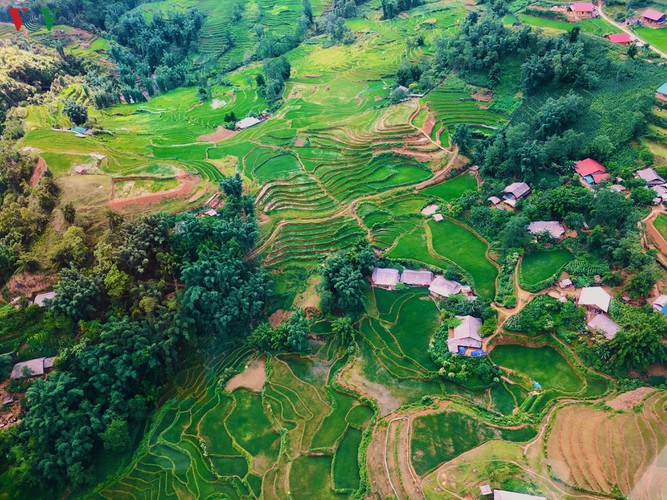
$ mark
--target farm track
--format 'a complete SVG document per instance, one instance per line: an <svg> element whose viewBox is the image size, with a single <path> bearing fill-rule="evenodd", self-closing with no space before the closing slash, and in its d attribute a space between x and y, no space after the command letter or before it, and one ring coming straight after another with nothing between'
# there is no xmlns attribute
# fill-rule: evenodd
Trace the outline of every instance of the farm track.
<svg viewBox="0 0 667 500"><path fill-rule="evenodd" d="M650 49L664 58L667 58L667 54L644 40L636 33L625 26L617 22L605 14L604 9L604 1L600 0L598 3L597 7L601 17L606 21L630 36L635 37L641 41L650 48Z"/></svg>

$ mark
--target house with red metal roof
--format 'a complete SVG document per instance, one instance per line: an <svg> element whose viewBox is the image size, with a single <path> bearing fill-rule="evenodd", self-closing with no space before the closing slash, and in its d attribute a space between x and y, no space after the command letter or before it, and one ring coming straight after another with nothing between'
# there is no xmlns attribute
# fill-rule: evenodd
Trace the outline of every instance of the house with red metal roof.
<svg viewBox="0 0 667 500"><path fill-rule="evenodd" d="M595 11L595 7L593 3L589 2L583 2L577 3L570 4L569 8L573 13L579 17L590 17L594 15Z"/></svg>
<svg viewBox="0 0 667 500"><path fill-rule="evenodd" d="M598 184L611 177L607 172L605 167L594 159L588 158L575 163L575 170L589 185Z"/></svg>
<svg viewBox="0 0 667 500"><path fill-rule="evenodd" d="M664 23L666 18L665 13L652 8L648 8L643 11L641 15L642 20L645 24L654 25L660 25Z"/></svg>
<svg viewBox="0 0 667 500"><path fill-rule="evenodd" d="M618 34L613 34L605 35L606 38L613 43L623 45L627 45L633 42L633 40L629 34L625 33L620 33Z"/></svg>

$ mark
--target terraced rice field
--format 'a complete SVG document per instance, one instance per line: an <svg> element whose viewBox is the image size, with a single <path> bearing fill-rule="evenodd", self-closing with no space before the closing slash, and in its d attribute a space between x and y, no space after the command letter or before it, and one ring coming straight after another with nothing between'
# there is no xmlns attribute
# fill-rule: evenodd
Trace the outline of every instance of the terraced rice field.
<svg viewBox="0 0 667 500"><path fill-rule="evenodd" d="M469 88L461 81L452 77L422 99L422 103L434 113L437 122L430 137L434 140L441 138L441 142L446 146L449 141L442 140L453 132L455 125L466 124L472 126L478 133L489 134L508 120L507 116L489 109L488 103L481 103L474 100L471 95L474 91Z"/></svg>
<svg viewBox="0 0 667 500"><path fill-rule="evenodd" d="M615 413L580 404L565 407L558 412L547 441L547 457L554 472L562 481L582 489L612 494L617 488L622 496L640 499L662 498L667 488L667 477L665 473L664 450L667 443L667 393L662 390L649 397L639 413L631 411Z"/></svg>
<svg viewBox="0 0 667 500"><path fill-rule="evenodd" d="M309 357L289 356L272 359L269 378L263 396L241 387L230 393L216 389L215 379L224 368L244 363L251 350L245 347L229 350L226 356L213 357L201 366L191 369L180 376L178 394L164 404L144 439L143 450L118 481L108 484L99 494L107 498L126 496L153 498L173 495L190 497L225 494L231 499L263 495L270 498L285 498L290 487L295 498L335 497L334 488L352 493L360 487L359 467L354 467L361 440L374 413L371 408L359 402L357 397L330 388L327 383L327 373L339 356L332 344L327 344L317 353ZM309 456L311 448L318 450L321 456ZM317 473L317 481L307 475L308 471Z"/></svg>
<svg viewBox="0 0 667 500"><path fill-rule="evenodd" d="M379 316L367 318L361 322L360 329L364 341L371 347L378 362L397 378L410 378L426 374L437 369L427 352L429 341L438 324L438 312L434 302L428 296L426 291L417 289L401 292L389 292L379 289L373 289Z"/></svg>

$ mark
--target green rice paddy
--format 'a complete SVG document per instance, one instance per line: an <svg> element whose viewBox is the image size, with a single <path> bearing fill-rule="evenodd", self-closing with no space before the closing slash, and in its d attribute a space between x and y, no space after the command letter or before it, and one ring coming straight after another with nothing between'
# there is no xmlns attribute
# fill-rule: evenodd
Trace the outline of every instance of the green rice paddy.
<svg viewBox="0 0 667 500"><path fill-rule="evenodd" d="M432 1L390 21L377 21L379 2L369 2L367 15L346 22L360 36L354 44L325 47L320 43L305 43L287 54L293 68L281 108L269 120L217 142L205 136L216 131L230 111L240 118L265 111L267 104L253 83L259 64L228 74L229 80L212 86L212 100L200 103L195 86L160 94L147 102L90 112L108 133L83 138L51 128L67 124L61 112L50 113L46 106L30 106L23 145L39 148L57 179L68 176L77 165L91 163L94 153L106 157L94 166L106 177L136 175L155 177L134 187L152 191L170 189L179 170L200 176L200 183L214 190L223 176L238 167L261 215L259 254L276 279L278 292L294 287L295 277L311 274L328 255L369 239L389 257L462 272L480 297L494 299L498 270L489 256L489 244L464 225L446 219L439 224L418 214L429 198L450 202L478 188L475 177L467 173L417 192L413 186L432 177L435 164L426 159L433 152L446 162L441 148L417 134L407 119L426 103L437 121L431 137L447 148L449 134L457 124L468 124L479 137L505 125L519 101L514 88L495 96L491 103L478 102L471 97L479 88L452 76L424 98L389 107L387 100L396 67L404 57L414 61L432 52L436 34L421 24L428 21L444 31L455 30L469 8L464 2ZM449 396L508 416L527 399L525 388L507 384L474 393L441 378L427 351L431 337L440 323L439 309L423 288L394 292L374 289L369 295L366 311L355 325L353 353L338 347L325 320L311 327L321 336L308 355L279 355L268 359L267 381L261 393L242 388L227 392L223 376L228 368L241 368L255 353L248 347L228 344L205 354L196 365L180 374L174 388L147 424L145 436L131 461L94 491L103 498L221 497L228 498L339 498L366 495L362 447L373 420L388 407L419 402L423 396ZM259 39L251 26L259 21L270 33L289 34L303 10L302 1L248 2L241 21L235 24L218 0L172 0L142 4L141 9L156 11L195 6L208 15L201 40L203 57L213 57L221 68L252 50ZM423 415L413 421L412 454L415 469L420 475L492 438L523 442L536 434L531 427L509 430L491 426L471 414L457 410ZM556 349L501 345L491 351L491 360L555 392L577 393L585 384ZM521 275L531 284L550 277L572 256L565 249L524 256ZM349 368L368 391L382 389L382 408L334 383L341 367ZM425 34L423 47L407 47L406 38L419 30ZM602 23L581 22L582 30L595 33L607 28ZM226 51L221 38L231 32L236 46ZM606 386L588 383L587 394L604 393ZM311 0L316 15L330 6L327 2ZM531 402L536 413L550 401L545 398ZM85 100L79 88L70 88L67 96ZM428 114L420 112L412 125L422 125ZM667 233L667 216L655 221Z"/></svg>
<svg viewBox="0 0 667 500"><path fill-rule="evenodd" d="M537 348L520 345L509 344L496 346L490 353L491 360L502 367L518 372L539 383L545 390L552 389L566 393L576 393L584 388L584 382L578 374L558 351L548 346Z"/></svg>
<svg viewBox="0 0 667 500"><path fill-rule="evenodd" d="M555 250L540 250L523 256L519 272L521 283L527 287L532 287L552 277L557 278L556 274L561 270L563 266L574 257L567 249L557 249Z"/></svg>
<svg viewBox="0 0 667 500"><path fill-rule="evenodd" d="M523 22L532 26L540 27L560 31L570 31L575 25L580 27L581 31L585 33L589 33L601 36L612 33L621 33L622 31L601 18L594 18L581 20L574 23L566 21L550 19L524 14L518 14L518 18Z"/></svg>
<svg viewBox="0 0 667 500"><path fill-rule="evenodd" d="M420 193L439 198L446 201L452 201L458 198L463 194L477 189L477 182L474 176L470 174L463 174L453 179L437 185L424 189Z"/></svg>
<svg viewBox="0 0 667 500"><path fill-rule="evenodd" d="M663 28L655 29L641 26L639 27L634 27L633 29L637 34L637 35L643 39L649 44L655 47L664 52L667 51L667 29Z"/></svg>
<svg viewBox="0 0 667 500"><path fill-rule="evenodd" d="M498 273L497 269L487 258L488 244L465 227L445 219L441 222L429 221L428 225L431 231L433 242L433 248L436 253L452 261L468 273L472 278L476 292L481 296L488 298L493 298L495 294L495 280Z"/></svg>

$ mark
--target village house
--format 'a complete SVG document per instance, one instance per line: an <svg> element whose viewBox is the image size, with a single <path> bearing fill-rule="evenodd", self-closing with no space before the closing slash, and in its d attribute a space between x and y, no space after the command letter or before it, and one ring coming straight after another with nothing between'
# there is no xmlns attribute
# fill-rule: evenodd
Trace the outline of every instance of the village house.
<svg viewBox="0 0 667 500"><path fill-rule="evenodd" d="M608 312L612 296L601 287L584 287L581 292L578 304L587 308L589 311L597 313L604 313Z"/></svg>
<svg viewBox="0 0 667 500"><path fill-rule="evenodd" d="M53 300L56 296L56 292L54 291L50 291L52 292L47 292L41 293L36 295L33 301L33 304L38 306L41 307L45 307L46 305L46 301L48 301Z"/></svg>
<svg viewBox="0 0 667 500"><path fill-rule="evenodd" d="M404 270L401 275L400 282L406 285L413 286L426 287L430 286L430 285L433 280L433 273L429 271Z"/></svg>
<svg viewBox="0 0 667 500"><path fill-rule="evenodd" d="M558 286L561 288L568 288L574 285L571 279L567 278L566 278L559 281Z"/></svg>
<svg viewBox="0 0 667 500"><path fill-rule="evenodd" d="M456 316L456 318L461 320L461 323L453 329L453 336L449 338L447 342L449 351L455 354L463 351L468 348L475 349L480 349L482 346L482 340L479 331L482 325L481 319L469 315L465 316Z"/></svg>
<svg viewBox="0 0 667 500"><path fill-rule="evenodd" d="M561 239L565 233L565 229L561 223L557 221L537 221L529 223L528 229L531 234L536 235L543 233L547 233L551 235L551 237L557 240Z"/></svg>
<svg viewBox="0 0 667 500"><path fill-rule="evenodd" d="M643 179L646 183L648 187L653 187L661 184L665 184L665 180L659 175L655 169L651 168L648 168L636 171L635 176L637 178Z"/></svg>
<svg viewBox="0 0 667 500"><path fill-rule="evenodd" d="M579 3L574 3L569 6L570 11L574 13L578 18L588 18L593 16L596 14L596 10L594 4L589 2L583 2Z"/></svg>
<svg viewBox="0 0 667 500"><path fill-rule="evenodd" d="M655 98L662 102L667 102L667 82L663 84L656 90Z"/></svg>
<svg viewBox="0 0 667 500"><path fill-rule="evenodd" d="M445 279L444 277L439 275L433 279L429 287L429 293L436 298L444 299L451 295L455 295L462 293L463 289L462 285L455 281Z"/></svg>
<svg viewBox="0 0 667 500"><path fill-rule="evenodd" d="M482 485L479 487L481 496L482 495L490 495L492 494L492 490L489 484L486 485Z"/></svg>
<svg viewBox="0 0 667 500"><path fill-rule="evenodd" d="M667 184L660 184L652 187L651 189L655 192L656 196L653 200L653 203L657 205L661 203L667 202Z"/></svg>
<svg viewBox="0 0 667 500"><path fill-rule="evenodd" d="M503 202L513 208L515 207L518 200L527 196L530 194L531 190L530 186L524 182L515 182L506 187L503 191L504 193Z"/></svg>
<svg viewBox="0 0 667 500"><path fill-rule="evenodd" d="M598 184L605 180L609 179L610 177L605 167L594 159L588 158L583 160L582 160L575 163L575 170L589 185Z"/></svg>
<svg viewBox="0 0 667 500"><path fill-rule="evenodd" d="M609 34L604 36L611 42L617 44L624 45L628 45L633 43L633 39L629 34L625 33L619 33L617 34Z"/></svg>
<svg viewBox="0 0 667 500"><path fill-rule="evenodd" d="M493 500L547 500L545 497L521 493L519 493L496 489L493 493Z"/></svg>
<svg viewBox="0 0 667 500"><path fill-rule="evenodd" d="M433 216L433 220L436 222L441 222L445 219L444 218L441 214L434 214Z"/></svg>
<svg viewBox="0 0 667 500"><path fill-rule="evenodd" d="M667 314L667 295L661 295L655 299L652 304L653 309L663 314Z"/></svg>
<svg viewBox="0 0 667 500"><path fill-rule="evenodd" d="M397 269L387 268L379 268L375 267L372 271L372 275L371 278L373 286L374 286L391 290L395 289L396 285L399 283L400 279L399 271Z"/></svg>
<svg viewBox="0 0 667 500"><path fill-rule="evenodd" d="M664 24L665 20L665 13L664 13L652 8L647 8L642 12L641 17L643 24L651 26L658 27Z"/></svg>
<svg viewBox="0 0 667 500"><path fill-rule="evenodd" d="M430 216L434 214L438 211L439 207L437 204L430 204L422 209L420 213L426 216Z"/></svg>
<svg viewBox="0 0 667 500"><path fill-rule="evenodd" d="M627 188L624 186L620 184L615 184L609 187L611 191L619 193L623 193L627 191Z"/></svg>
<svg viewBox="0 0 667 500"><path fill-rule="evenodd" d="M246 117L236 123L235 128L240 131L254 126L262 122L261 121L261 120L255 117Z"/></svg>
<svg viewBox="0 0 667 500"><path fill-rule="evenodd" d="M589 330L602 334L606 339L611 340L613 339L621 328L618 324L613 321L610 317L604 314L597 314L587 324Z"/></svg>
<svg viewBox="0 0 667 500"><path fill-rule="evenodd" d="M10 377L13 379L17 379L25 377L34 377L43 375L53 367L55 357L42 357L18 363L13 366Z"/></svg>
<svg viewBox="0 0 667 500"><path fill-rule="evenodd" d="M487 199L487 202L488 200L491 204L494 207L498 205L503 201L498 197L496 196L492 196Z"/></svg>

